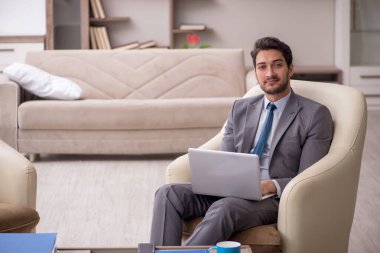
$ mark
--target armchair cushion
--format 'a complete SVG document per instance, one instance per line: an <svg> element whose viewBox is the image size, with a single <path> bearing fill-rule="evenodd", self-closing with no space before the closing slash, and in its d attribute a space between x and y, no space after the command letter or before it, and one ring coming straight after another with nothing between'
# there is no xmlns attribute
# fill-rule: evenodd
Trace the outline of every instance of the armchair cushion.
<svg viewBox="0 0 380 253"><path fill-rule="evenodd" d="M279 233L277 229L277 224L273 224L269 225L265 225L256 227L237 233L233 234L230 240L237 241L245 245L249 245L253 252L270 252L272 253L277 252L281 252L281 238ZM196 218L184 221L183 226L183 239L187 239L193 232L198 224L202 221L203 217Z"/></svg>
<svg viewBox="0 0 380 253"><path fill-rule="evenodd" d="M0 233L19 233L32 232L35 227L38 223L40 218L38 212L31 208L26 207L19 205L4 203L0 203Z"/></svg>

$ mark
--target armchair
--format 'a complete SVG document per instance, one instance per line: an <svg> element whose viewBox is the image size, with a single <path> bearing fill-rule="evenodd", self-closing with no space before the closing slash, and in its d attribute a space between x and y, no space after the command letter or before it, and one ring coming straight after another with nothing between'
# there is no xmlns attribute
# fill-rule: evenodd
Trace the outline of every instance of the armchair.
<svg viewBox="0 0 380 253"><path fill-rule="evenodd" d="M28 160L15 150L8 145L4 141L0 140L0 232L14 233L17 232L33 232L39 221L39 213L35 210L36 206L36 172L34 167Z"/></svg>
<svg viewBox="0 0 380 253"><path fill-rule="evenodd" d="M280 203L277 224L256 227L234 234L231 239L251 246L254 252L290 252L294 253L347 252L350 232L354 214L362 155L366 131L367 115L367 110L365 98L361 93L350 87L340 85L305 81L299 81L291 80L291 86L296 93L312 99L326 105L330 110L334 123L334 136L329 152L325 157L297 176L287 185L283 192ZM175 159L166 169L166 183L190 182L188 154ZM223 127L218 134L199 148L206 149L219 149L224 131ZM199 218L184 222L184 237L190 234L201 219ZM245 94L245 97L257 95L262 92L259 86L255 86Z"/></svg>

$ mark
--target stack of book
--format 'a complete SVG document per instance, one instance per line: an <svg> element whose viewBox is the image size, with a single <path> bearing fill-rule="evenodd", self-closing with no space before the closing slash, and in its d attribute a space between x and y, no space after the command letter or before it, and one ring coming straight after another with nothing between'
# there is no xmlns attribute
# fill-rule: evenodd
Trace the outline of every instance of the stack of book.
<svg viewBox="0 0 380 253"><path fill-rule="evenodd" d="M90 0L90 5L92 10L93 16L94 18L98 18L102 19L106 17L103 6L101 2L101 0Z"/></svg>
<svg viewBox="0 0 380 253"><path fill-rule="evenodd" d="M154 48L158 45L157 44L154 40L148 40L150 41L141 42L135 41L113 48L115 50L122 50L139 49Z"/></svg>
<svg viewBox="0 0 380 253"><path fill-rule="evenodd" d="M156 47L157 43L155 41L151 40L143 42L134 41L126 44L115 47L111 47L111 45L106 25L98 25L90 26L90 44L92 49L102 49L108 50L113 49L118 50L141 49ZM90 0L90 4L93 16L95 19L99 19L97 23L101 24L103 21L107 21L103 6L101 0Z"/></svg>
<svg viewBox="0 0 380 253"><path fill-rule="evenodd" d="M91 48L94 49L111 49L111 46L107 30L108 29L104 26L91 26L90 29L90 38Z"/></svg>

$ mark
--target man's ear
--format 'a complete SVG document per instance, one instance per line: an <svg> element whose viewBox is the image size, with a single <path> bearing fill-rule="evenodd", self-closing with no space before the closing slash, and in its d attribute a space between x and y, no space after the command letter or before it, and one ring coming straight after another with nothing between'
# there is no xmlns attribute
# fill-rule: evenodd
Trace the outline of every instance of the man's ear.
<svg viewBox="0 0 380 253"><path fill-rule="evenodd" d="M294 68L292 63L289 67L289 78L291 78L292 77L294 73Z"/></svg>

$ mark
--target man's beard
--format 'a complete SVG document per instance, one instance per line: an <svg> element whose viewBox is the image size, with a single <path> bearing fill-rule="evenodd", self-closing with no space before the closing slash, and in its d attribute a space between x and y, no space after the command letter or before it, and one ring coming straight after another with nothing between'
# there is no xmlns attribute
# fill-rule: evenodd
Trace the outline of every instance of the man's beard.
<svg viewBox="0 0 380 253"><path fill-rule="evenodd" d="M281 83L279 86L275 87L268 87L270 88L265 87L265 85L262 86L263 91L267 94L273 95L278 94L286 90L288 86L288 81Z"/></svg>
<svg viewBox="0 0 380 253"><path fill-rule="evenodd" d="M290 81L288 78L287 80L286 80L275 87L271 87L267 88L265 85L265 84L266 81L265 80L263 85L260 85L263 91L267 94L273 95L281 93L287 89ZM278 78L276 77L271 77L271 79L275 79L278 80ZM270 79L269 77L268 79Z"/></svg>

